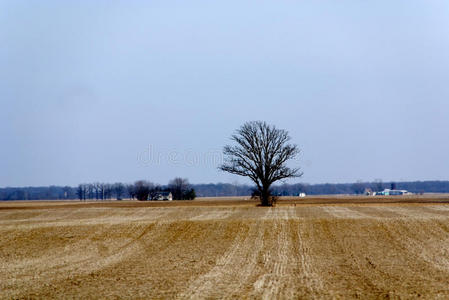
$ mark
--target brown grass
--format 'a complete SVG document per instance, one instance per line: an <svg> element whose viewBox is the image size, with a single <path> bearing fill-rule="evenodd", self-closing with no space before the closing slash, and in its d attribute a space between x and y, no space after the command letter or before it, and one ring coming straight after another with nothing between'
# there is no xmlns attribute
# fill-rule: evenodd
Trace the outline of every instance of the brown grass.
<svg viewBox="0 0 449 300"><path fill-rule="evenodd" d="M276 208L255 207L258 202L240 199L201 200L148 203L126 201L97 203L61 202L16 202L0 203L0 298L297 298L449 298L449 204L444 196L427 198L415 197L404 203L404 198L378 199L380 203L365 203L363 197L282 199Z"/></svg>

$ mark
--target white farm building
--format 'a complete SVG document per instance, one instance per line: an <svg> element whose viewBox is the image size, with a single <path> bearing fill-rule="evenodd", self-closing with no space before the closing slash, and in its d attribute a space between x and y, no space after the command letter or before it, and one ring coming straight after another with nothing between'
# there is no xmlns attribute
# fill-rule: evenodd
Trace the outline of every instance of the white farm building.
<svg viewBox="0 0 449 300"><path fill-rule="evenodd" d="M380 196L397 196L408 195L412 195L412 193L407 191L408 190L395 190L385 189L385 190L381 192L377 192L373 195Z"/></svg>
<svg viewBox="0 0 449 300"><path fill-rule="evenodd" d="M153 199L149 199L149 200L164 201L172 201L173 199L172 193L170 192L160 192L156 194Z"/></svg>

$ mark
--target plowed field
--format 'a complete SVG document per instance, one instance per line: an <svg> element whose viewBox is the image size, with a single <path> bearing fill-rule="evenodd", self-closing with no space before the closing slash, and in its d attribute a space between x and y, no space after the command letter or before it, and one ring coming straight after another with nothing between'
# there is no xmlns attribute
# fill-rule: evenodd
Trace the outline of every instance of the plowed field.
<svg viewBox="0 0 449 300"><path fill-rule="evenodd" d="M213 201L173 203L158 206L125 201L113 203L29 202L0 203L0 298L264 298L411 298L449 298L449 203L375 203L301 204L286 200L271 208L256 207L254 202L241 200L224 200L213 203Z"/></svg>

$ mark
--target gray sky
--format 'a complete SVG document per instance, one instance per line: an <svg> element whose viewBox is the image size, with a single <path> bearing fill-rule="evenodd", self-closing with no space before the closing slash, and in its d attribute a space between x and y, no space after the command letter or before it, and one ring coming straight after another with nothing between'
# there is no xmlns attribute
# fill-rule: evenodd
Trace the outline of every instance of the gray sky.
<svg viewBox="0 0 449 300"><path fill-rule="evenodd" d="M292 181L314 183L381 179L386 180L449 180L449 1L220 1L4 1L0 3L0 186L47 185L75 185L81 182L101 181L108 182L146 179L163 184L175 176L188 177L192 183L225 182L247 183L245 179L221 173L216 168L220 159L219 153L235 129L247 120L265 120L289 131L293 142L300 146L302 154L293 164L301 166L305 173L303 178Z"/></svg>

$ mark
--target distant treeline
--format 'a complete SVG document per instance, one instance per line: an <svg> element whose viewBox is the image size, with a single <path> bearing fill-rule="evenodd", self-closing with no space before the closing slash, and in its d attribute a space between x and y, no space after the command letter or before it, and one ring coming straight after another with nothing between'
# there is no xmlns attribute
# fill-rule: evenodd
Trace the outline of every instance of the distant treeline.
<svg viewBox="0 0 449 300"><path fill-rule="evenodd" d="M374 191L380 191L386 188L403 189L415 193L449 193L449 181L427 181L405 182L385 182L378 181L374 182L361 182L342 184L286 184L274 186L272 190L274 194L284 196L293 196L303 193L310 195L355 194L362 194L367 189ZM133 184L113 183L115 184L97 183L82 185L76 187L64 186L28 187L12 187L0 188L0 200L49 200L80 199L80 188L86 188L86 198L100 200L123 198L132 198ZM222 183L215 184L192 184L188 185L188 191L193 190L198 197L239 196L250 196L253 192L253 186L247 185L238 185ZM173 181L167 185L157 186L158 190L173 190Z"/></svg>
<svg viewBox="0 0 449 300"><path fill-rule="evenodd" d="M407 190L414 193L449 193L449 181L427 181L405 182L388 182L376 181L374 182L362 182L339 184L301 184L303 183L277 185L272 187L273 194L281 196L296 196L303 192L309 195L322 195L345 194L363 194L366 190L377 191L381 191L385 189L390 189ZM199 184L193 185L199 197L235 196L246 196L251 195L253 191L253 187L249 185L238 185L219 183L217 184Z"/></svg>
<svg viewBox="0 0 449 300"><path fill-rule="evenodd" d="M76 187L64 186L32 187L14 187L0 188L0 200L71 200L75 199L82 200L110 200L114 199L119 200L126 198L141 200L155 200L162 193L172 193L172 200L193 200L196 196L194 188L189 183L187 179L183 178L175 178L166 185L158 185L145 180L140 180L130 184L118 183L86 183L80 184Z"/></svg>

